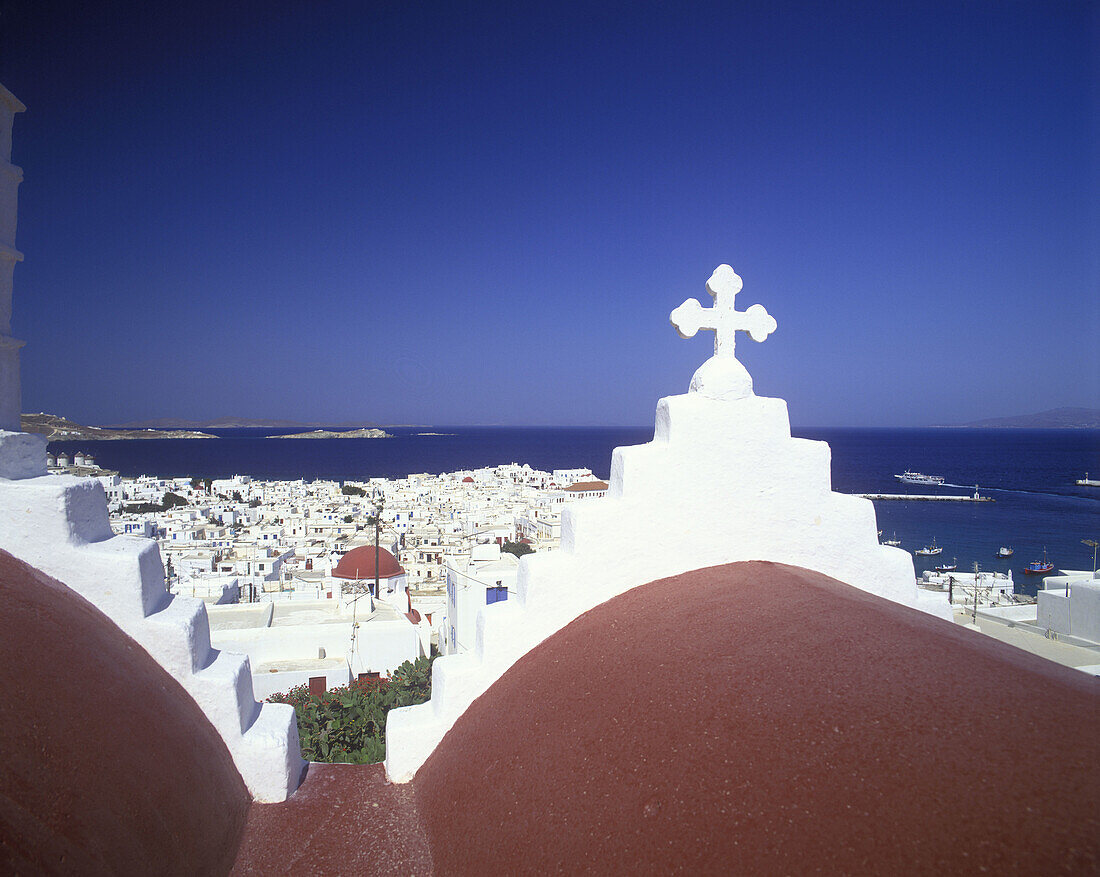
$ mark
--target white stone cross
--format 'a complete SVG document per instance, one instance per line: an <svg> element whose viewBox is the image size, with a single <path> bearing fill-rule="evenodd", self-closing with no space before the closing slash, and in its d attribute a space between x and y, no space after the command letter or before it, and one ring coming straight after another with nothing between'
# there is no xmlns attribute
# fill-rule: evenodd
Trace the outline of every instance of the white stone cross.
<svg viewBox="0 0 1100 877"><path fill-rule="evenodd" d="M715 331L714 356L735 357L735 335L738 330L745 331L757 342L763 342L777 327L777 322L761 304L754 304L743 312L735 311L735 298L743 286L743 281L728 264L722 264L715 269L706 285L707 292L714 298L714 308L703 308L699 301L693 298L687 300L670 313L670 320L682 338L691 338L701 329Z"/></svg>

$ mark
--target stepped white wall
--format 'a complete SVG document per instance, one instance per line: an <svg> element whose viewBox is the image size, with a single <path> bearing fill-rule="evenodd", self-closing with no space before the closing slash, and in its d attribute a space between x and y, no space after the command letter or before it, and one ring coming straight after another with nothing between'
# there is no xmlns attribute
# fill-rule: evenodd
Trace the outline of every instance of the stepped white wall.
<svg viewBox="0 0 1100 877"><path fill-rule="evenodd" d="M875 511L869 500L831 492L830 450L826 443L791 438L785 401L750 395L732 400L712 399L696 392L659 400L653 442L614 450L609 494L603 499L575 505L563 512L561 550L522 558L515 599L485 607L479 615L476 648L469 653L437 659L433 668L433 697L427 704L391 711L387 725L387 772L393 781L408 781L465 709L528 650L590 608L638 585L703 567L748 560L776 561L818 571L874 594L951 620L945 596L918 591L911 555L899 549L878 545Z"/></svg>
<svg viewBox="0 0 1100 877"><path fill-rule="evenodd" d="M256 800L267 802L282 801L297 788L303 768L293 707L281 704L260 704L254 699L248 658L211 648L205 604L197 599L174 596L167 591L158 545L147 538L112 534L104 489L98 480L54 475L43 475L16 479L0 477L0 547L80 593L147 651L191 695L224 740L245 783ZM9 440L9 433L0 435L0 450Z"/></svg>

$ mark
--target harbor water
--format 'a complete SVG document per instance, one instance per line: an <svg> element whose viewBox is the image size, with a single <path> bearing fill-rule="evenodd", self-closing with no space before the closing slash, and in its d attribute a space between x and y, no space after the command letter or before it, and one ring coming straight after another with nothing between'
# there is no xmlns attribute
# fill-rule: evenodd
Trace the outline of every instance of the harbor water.
<svg viewBox="0 0 1100 877"><path fill-rule="evenodd" d="M1100 488L1075 485L1087 472L1100 474L1100 430L1059 430L795 428L793 434L830 443L834 489L847 493L920 494L972 493L976 484L993 503L875 501L878 523L885 540L896 536L910 553L936 540L944 552L934 557L914 556L917 573L957 559L959 571L971 571L976 561L983 570L1012 571L1019 591L1034 593L1035 581L1022 573L1026 564L1047 554L1057 569L1092 569L1093 549L1082 544L1083 539L1100 540ZM220 478L244 473L261 479L358 480L374 477L398 478L416 472L438 473L515 462L541 469L589 467L600 477L608 477L613 447L650 441L652 427L443 427L388 427L393 439L296 439L268 438L295 430L257 429L207 430L220 436L214 440L143 440L52 442L52 453L86 451L103 467L125 475L190 476ZM945 477L943 487L904 484L893 476L908 470ZM994 554L1002 545L1016 549L1011 559L997 559Z"/></svg>

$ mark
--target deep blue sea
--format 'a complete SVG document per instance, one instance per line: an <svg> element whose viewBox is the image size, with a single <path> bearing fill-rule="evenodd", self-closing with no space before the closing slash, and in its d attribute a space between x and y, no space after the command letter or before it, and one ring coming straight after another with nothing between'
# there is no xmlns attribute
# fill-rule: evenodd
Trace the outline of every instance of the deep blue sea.
<svg viewBox="0 0 1100 877"><path fill-rule="evenodd" d="M827 441L832 449L834 489L854 493L971 493L975 484L996 503L944 503L876 501L878 523L887 539L895 533L909 552L936 539L945 552L936 558L914 557L918 572L956 557L961 572L977 561L987 570L1012 570L1020 591L1026 589L1025 563L1042 557L1044 547L1057 568L1092 569L1092 549L1080 543L1084 539L1100 540L1100 488L1077 487L1074 482L1089 472L1100 478L1100 430L861 429L794 429L797 436ZM390 427L393 438L316 440L266 438L298 430L254 429L210 430L219 440L159 440L54 442L51 451L90 451L100 466L128 475L227 477L240 473L267 479L364 479L374 476L399 477L418 472L436 473L515 462L545 470L586 466L606 479L613 447L650 441L653 428ZM907 469L944 476L949 486L939 489L903 484L892 476ZM993 554L1001 544L1015 548L1014 557L998 561Z"/></svg>

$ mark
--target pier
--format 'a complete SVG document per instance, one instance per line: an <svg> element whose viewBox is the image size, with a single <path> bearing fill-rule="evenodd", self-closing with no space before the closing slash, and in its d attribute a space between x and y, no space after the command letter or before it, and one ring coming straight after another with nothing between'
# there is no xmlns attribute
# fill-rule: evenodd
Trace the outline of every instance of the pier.
<svg viewBox="0 0 1100 877"><path fill-rule="evenodd" d="M923 495L901 494L859 494L861 497L872 500L949 502L996 502L992 497L982 496L976 492L972 495Z"/></svg>

